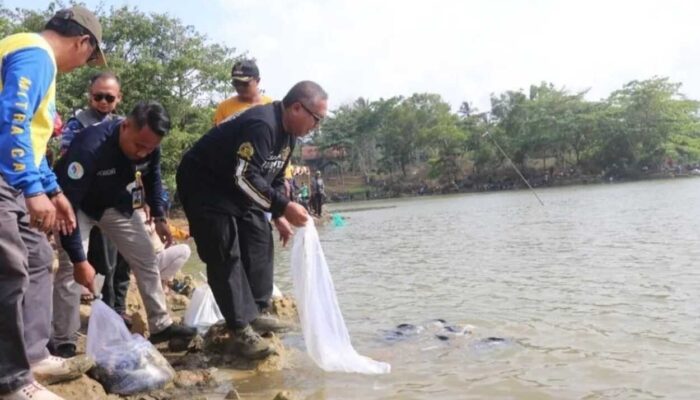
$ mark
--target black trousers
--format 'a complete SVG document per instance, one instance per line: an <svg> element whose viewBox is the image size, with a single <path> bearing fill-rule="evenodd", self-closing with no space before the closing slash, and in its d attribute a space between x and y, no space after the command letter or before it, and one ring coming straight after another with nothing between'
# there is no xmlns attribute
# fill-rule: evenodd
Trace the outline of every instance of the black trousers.
<svg viewBox="0 0 700 400"><path fill-rule="evenodd" d="M241 210L241 215L237 216L207 207L202 200L207 198L206 189L200 186L195 175L179 170L177 178L178 190L182 204L190 226L190 232L196 243L198 254L207 267L208 281L218 305L230 328L243 328L259 315L260 310L268 306L272 292L274 268L273 255L273 239L270 225L261 209L249 207Z"/></svg>
<svg viewBox="0 0 700 400"><path fill-rule="evenodd" d="M99 273L105 276L105 280L102 290L102 300L119 314L125 313L126 309L126 298L130 282L130 267L122 257L118 253L116 246L103 235L98 227L94 227L90 233L90 242L87 256L90 263L95 269Z"/></svg>
<svg viewBox="0 0 700 400"><path fill-rule="evenodd" d="M319 216L323 215L322 214L323 199L323 195L319 193L314 193L311 198L312 206L313 211Z"/></svg>

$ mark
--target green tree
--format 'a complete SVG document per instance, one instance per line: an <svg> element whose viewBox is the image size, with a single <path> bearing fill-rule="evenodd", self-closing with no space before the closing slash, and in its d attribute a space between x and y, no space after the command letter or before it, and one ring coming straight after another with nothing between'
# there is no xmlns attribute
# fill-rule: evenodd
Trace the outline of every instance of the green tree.
<svg viewBox="0 0 700 400"><path fill-rule="evenodd" d="M199 137L211 127L215 101L222 99L222 94L230 92L229 70L236 58L235 49L211 42L193 28L164 13L145 13L134 7L123 7L95 10L103 26L103 46L108 59L109 69L120 77L124 98L119 111L125 114L140 100L155 100L161 102L169 112L174 130L163 142L163 173L167 185L174 189L174 172L183 152ZM77 110L86 106L86 94L90 76L101 70L91 68L80 68L71 73L59 75L57 82L57 109L65 120ZM63 2L50 2L44 10L0 9L0 31L6 34L24 31L40 31L56 10L68 6Z"/></svg>
<svg viewBox="0 0 700 400"><path fill-rule="evenodd" d="M491 121L494 125L490 133L493 137L516 164L523 166L527 158L527 155L533 145L528 136L528 109L527 105L528 99L522 91L508 91L497 96L492 95L491 100L491 110L490 115ZM501 154L497 153L501 163L503 160Z"/></svg>
<svg viewBox="0 0 700 400"><path fill-rule="evenodd" d="M324 148L343 147L348 155L348 163L345 167L346 170L367 175L377 167L382 156L382 141L384 129L390 125L391 110L400 102L401 98L382 99L372 102L363 98L358 98L354 103L342 105L334 111L324 124L319 135L314 138L314 142Z"/></svg>
<svg viewBox="0 0 700 400"><path fill-rule="evenodd" d="M654 77L648 80L628 82L621 89L612 93L608 100L612 122L607 125L615 127L599 137L599 150L596 155L602 166L609 167L614 164L623 171L629 173L636 173L643 167L655 169L661 165L666 157L683 148L668 145L675 139L682 143L689 143L683 137L696 137L698 131L697 118L698 103L685 97L680 91L681 84L672 82L667 78Z"/></svg>

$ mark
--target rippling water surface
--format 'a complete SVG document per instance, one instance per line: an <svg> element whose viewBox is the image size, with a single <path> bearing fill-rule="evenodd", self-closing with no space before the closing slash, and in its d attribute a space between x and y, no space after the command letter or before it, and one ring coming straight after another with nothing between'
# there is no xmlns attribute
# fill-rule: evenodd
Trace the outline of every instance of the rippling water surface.
<svg viewBox="0 0 700 400"><path fill-rule="evenodd" d="M700 399L700 179L651 182L561 188L540 191L545 204L543 208L529 192L506 192L334 205L347 220L345 228L321 227L320 235L340 303L355 346L360 353L392 363L392 374L381 376L322 373L304 356L300 337L290 336L286 343L295 350L291 366L283 371L236 383L243 398L269 398L280 390L292 390L309 399L614 399ZM429 321L440 317L452 325L473 325L473 334L442 341L435 337L435 327ZM426 330L405 340L386 340L386 331L401 323L425 324ZM277 283L285 291L291 291L288 250L277 252ZM490 336L509 339L504 343L485 344L479 340Z"/></svg>

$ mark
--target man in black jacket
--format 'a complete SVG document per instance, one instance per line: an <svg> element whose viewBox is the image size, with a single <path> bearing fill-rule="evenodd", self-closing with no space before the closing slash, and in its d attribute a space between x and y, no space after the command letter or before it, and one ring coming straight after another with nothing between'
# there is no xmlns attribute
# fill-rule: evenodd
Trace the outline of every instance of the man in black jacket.
<svg viewBox="0 0 700 400"><path fill-rule="evenodd" d="M60 155L65 155L73 139L87 127L105 122L124 118L114 112L122 100L120 80L113 72L105 71L92 76L88 88L88 107L80 111L76 115L67 120L62 129L60 141L61 147ZM87 254L88 260L97 272L105 276L104 284L102 288L102 300L124 318L126 323L131 323L126 314L126 298L130 283L130 270L128 264L119 256L115 245L103 236L99 228L95 226L90 233L90 247ZM54 348L54 354L63 357L71 357L75 355L73 346L63 346L64 353ZM82 296L86 296L85 288Z"/></svg>
<svg viewBox="0 0 700 400"><path fill-rule="evenodd" d="M59 266L54 285L54 343L59 351L67 351L61 347L74 347L80 325L79 312L80 286L75 282L92 282L95 272L86 257L89 241L89 232L93 226L98 226L104 235L115 244L119 251L133 269L148 317L151 341L156 343L175 337L192 338L196 330L174 325L167 311L156 255L142 220L134 211L148 203L159 235L167 245L173 241L164 214L160 168L160 142L170 129L170 120L164 108L156 102L140 102L125 120L107 122L89 127L76 137L56 168L59 181L77 214L78 228L69 235L61 235L61 249L59 253Z"/></svg>
<svg viewBox="0 0 700 400"><path fill-rule="evenodd" d="M261 227L250 227L257 221L244 218L249 207L259 207L269 212L284 244L288 241L292 233L291 225L303 227L309 215L302 205L289 201L284 188L284 170L288 164L297 138L307 134L317 127L327 113L327 93L317 84L308 80L296 83L282 101L249 109L240 115L211 129L184 156L177 173L178 190L200 257L207 265L209 283L228 326L234 332L234 339L241 355L252 359L266 357L273 349L260 337L259 332L280 330L280 323L272 317L260 315L260 308L256 302L256 294L265 293L268 299L271 294L273 270L267 265L253 265L249 259L261 259L250 252L261 251L262 246L249 246L251 232L261 232ZM265 239L265 235L256 238L255 243ZM265 251L273 252L271 244Z"/></svg>

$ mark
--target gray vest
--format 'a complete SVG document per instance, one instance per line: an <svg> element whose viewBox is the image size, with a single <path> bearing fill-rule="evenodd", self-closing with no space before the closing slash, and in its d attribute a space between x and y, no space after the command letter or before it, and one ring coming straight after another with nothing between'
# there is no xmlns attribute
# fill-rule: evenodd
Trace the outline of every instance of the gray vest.
<svg viewBox="0 0 700 400"><path fill-rule="evenodd" d="M121 119L122 117L116 115L111 113L103 117L104 116L91 108L80 111L75 117L81 124L85 128L102 122L109 121L116 119Z"/></svg>

